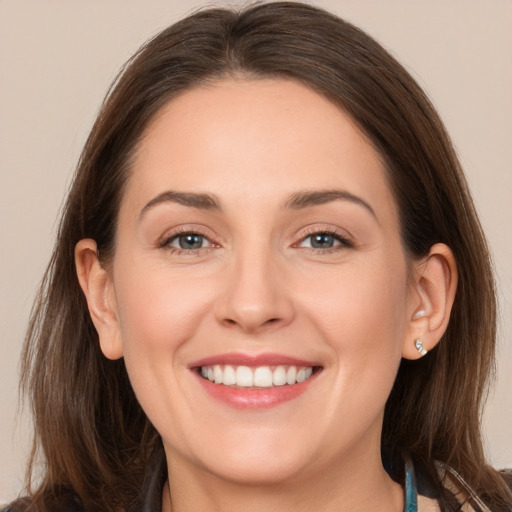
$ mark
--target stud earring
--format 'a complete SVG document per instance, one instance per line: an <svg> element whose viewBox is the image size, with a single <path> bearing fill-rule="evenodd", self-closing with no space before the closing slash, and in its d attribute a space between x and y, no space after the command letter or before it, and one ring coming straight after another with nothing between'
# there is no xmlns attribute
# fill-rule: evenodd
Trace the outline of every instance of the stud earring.
<svg viewBox="0 0 512 512"><path fill-rule="evenodd" d="M420 338L419 338L415 340L415 346L419 353L422 357L426 355L428 351L424 348L422 339Z"/></svg>

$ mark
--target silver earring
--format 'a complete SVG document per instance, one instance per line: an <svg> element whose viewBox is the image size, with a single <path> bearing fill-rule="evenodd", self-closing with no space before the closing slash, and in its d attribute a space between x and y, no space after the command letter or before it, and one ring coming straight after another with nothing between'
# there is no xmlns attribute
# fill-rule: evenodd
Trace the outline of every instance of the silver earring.
<svg viewBox="0 0 512 512"><path fill-rule="evenodd" d="M425 356L426 355L428 351L424 348L422 339L420 338L419 338L415 340L415 346L421 356Z"/></svg>

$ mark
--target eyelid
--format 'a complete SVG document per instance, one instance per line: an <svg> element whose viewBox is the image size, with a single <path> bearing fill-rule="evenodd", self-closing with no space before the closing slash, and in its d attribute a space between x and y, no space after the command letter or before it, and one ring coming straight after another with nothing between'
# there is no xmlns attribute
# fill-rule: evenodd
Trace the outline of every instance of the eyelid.
<svg viewBox="0 0 512 512"><path fill-rule="evenodd" d="M157 241L155 245L159 248L175 253L186 253L190 255L196 253L207 251L221 246L219 239L210 229L200 225L182 225L166 231ZM302 228L296 236L297 241L292 244L293 247L314 253L326 253L354 247L353 237L347 231L331 225L311 225ZM205 239L209 242L208 246L194 249L184 249L171 246L170 243L179 237L188 234L195 234ZM339 244L329 248L317 248L300 246L309 237L318 234L327 234L333 236Z"/></svg>
<svg viewBox="0 0 512 512"><path fill-rule="evenodd" d="M337 227L324 225L319 225L315 226L308 226L297 235L299 240L293 244L293 246L299 248L310 251L314 253L319 253L332 252L344 249L351 248L355 246L352 236L347 232ZM340 244L334 247L322 249L320 248L304 247L300 245L303 242L309 237L318 234L327 234L333 236Z"/></svg>
<svg viewBox="0 0 512 512"><path fill-rule="evenodd" d="M158 239L156 244L158 248L167 250L173 253L183 253L192 254L211 249L217 247L221 247L217 237L209 233L211 231L204 227L196 225L182 225L167 231ZM170 243L179 237L188 234L195 234L209 241L209 246L195 249L184 249L171 246Z"/></svg>

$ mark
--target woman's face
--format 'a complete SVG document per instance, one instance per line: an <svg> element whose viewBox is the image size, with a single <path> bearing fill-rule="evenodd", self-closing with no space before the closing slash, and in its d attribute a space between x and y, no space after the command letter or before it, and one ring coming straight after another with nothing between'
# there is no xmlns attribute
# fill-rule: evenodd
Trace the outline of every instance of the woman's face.
<svg viewBox="0 0 512 512"><path fill-rule="evenodd" d="M378 457L383 410L397 371L404 341L412 343L408 329L413 291L408 280L407 263L401 243L397 210L380 157L347 115L310 89L289 80L228 80L192 89L169 102L148 127L140 144L120 208L116 250L110 271L117 327L111 346L120 346L137 398L163 439L170 467L197 470L240 482L269 482L301 477L358 460Z"/></svg>

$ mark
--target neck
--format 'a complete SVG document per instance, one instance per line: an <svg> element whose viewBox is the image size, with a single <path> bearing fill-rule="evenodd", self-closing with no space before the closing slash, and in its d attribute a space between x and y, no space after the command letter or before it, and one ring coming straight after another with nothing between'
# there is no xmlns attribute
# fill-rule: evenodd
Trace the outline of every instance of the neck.
<svg viewBox="0 0 512 512"><path fill-rule="evenodd" d="M164 490L162 512L190 512L198 510L206 510L214 512L224 512L236 510L247 512L309 512L313 510L321 510L325 512L361 512L371 510L377 512L401 512L404 506L403 489L389 478L382 465L379 455L370 460L358 458L357 463L351 463L345 459L337 464L324 470L298 476L285 482L254 484L226 480L187 464L169 464L169 479ZM180 468L173 472L170 467Z"/></svg>

